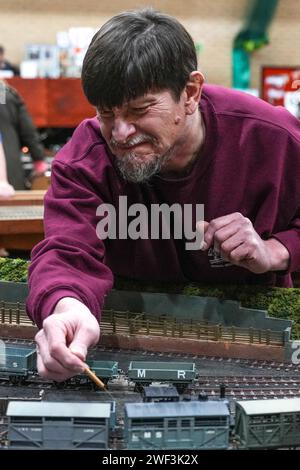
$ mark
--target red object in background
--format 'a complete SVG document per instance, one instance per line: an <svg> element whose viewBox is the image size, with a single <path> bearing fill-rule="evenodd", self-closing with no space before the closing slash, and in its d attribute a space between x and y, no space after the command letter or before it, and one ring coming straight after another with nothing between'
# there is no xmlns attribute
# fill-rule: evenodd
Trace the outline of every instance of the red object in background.
<svg viewBox="0 0 300 470"><path fill-rule="evenodd" d="M15 88L25 102L28 110L34 122L37 127L47 127L47 85L46 80L42 79L23 79L19 77L13 77L15 78L6 79L6 82L10 85Z"/></svg>
<svg viewBox="0 0 300 470"><path fill-rule="evenodd" d="M95 108L90 105L85 97L81 87L81 80L77 78L43 79L23 79L19 77L14 77L6 81L17 90L25 102L34 122L37 127L67 127L72 128L77 126L82 120L96 116Z"/></svg>
<svg viewBox="0 0 300 470"><path fill-rule="evenodd" d="M268 66L262 68L262 84L261 97L266 101L271 104L284 106L285 104L286 93L298 91L299 94L300 86L300 67L272 67Z"/></svg>
<svg viewBox="0 0 300 470"><path fill-rule="evenodd" d="M82 90L80 79L64 78L60 79L48 79L48 127L75 127L83 120L87 118L94 117L96 114L95 108L89 104Z"/></svg>

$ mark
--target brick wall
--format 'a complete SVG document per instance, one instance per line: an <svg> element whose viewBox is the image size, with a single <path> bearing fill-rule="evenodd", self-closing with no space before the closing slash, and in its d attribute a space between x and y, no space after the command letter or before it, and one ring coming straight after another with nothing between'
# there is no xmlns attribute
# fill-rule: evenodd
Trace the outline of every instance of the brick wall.
<svg viewBox="0 0 300 470"><path fill-rule="evenodd" d="M55 43L57 31L65 30L72 26L86 26L99 27L111 16L123 10L135 8L141 6L151 5L178 18L190 32L195 41L203 44L203 49L199 57L200 67L204 72L208 81L229 86L231 82L231 50L233 38L241 27L248 0L180 0L152 0L151 2L142 0L71 0L0 0L0 15L1 19L0 38L0 44L4 44L7 50L7 57L12 61L19 62L23 57L25 43ZM252 87L258 87L260 82L260 65L300 65L300 54L297 47L300 42L300 3L296 0L281 0L277 14L270 31L271 44L253 55L252 64Z"/></svg>

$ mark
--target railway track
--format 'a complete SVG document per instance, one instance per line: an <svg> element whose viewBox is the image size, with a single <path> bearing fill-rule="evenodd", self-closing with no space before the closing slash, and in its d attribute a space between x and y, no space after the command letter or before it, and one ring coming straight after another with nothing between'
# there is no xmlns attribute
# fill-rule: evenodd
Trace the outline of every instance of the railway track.
<svg viewBox="0 0 300 470"><path fill-rule="evenodd" d="M223 358L174 353L164 353L145 351L125 350L104 347L100 345L91 350L91 357L99 356L103 353L121 356L129 363L134 355L138 355L146 360L169 361L167 360L196 361L200 371L202 362L211 375L204 375L200 373L191 388L195 394L202 393L212 397L218 397L220 392L220 385L223 384L226 388L226 396L239 399L267 398L300 397L300 366L292 364L244 359ZM74 392L93 389L90 383L82 384L64 384L59 387L51 381L45 380L37 376L32 376L25 383L11 384L8 379L0 379L0 387L9 388L16 386L20 389L51 390L60 389L74 391ZM22 339L5 339L6 343L15 344L21 347L30 345L35 346L35 342ZM110 382L109 388L115 390L131 391L131 387L126 386L118 387L117 383ZM254 370L246 375L233 375L236 365L239 371L244 368ZM225 371L227 365L233 366L231 375L224 375L221 371ZM263 375L265 370L276 371L274 375ZM122 364L125 371L127 365ZM215 373L219 369L219 375ZM214 367L215 363L219 367Z"/></svg>
<svg viewBox="0 0 300 470"><path fill-rule="evenodd" d="M242 377L237 379L232 377L225 376L215 377L202 377L188 387L187 393L195 395L201 394L217 398L220 394L220 384L225 385L225 394L227 398L240 399L275 398L283 398L300 397L300 379L282 377L269 379L261 376L255 377ZM57 390L61 389L65 391L90 391L92 384L88 383L81 385L63 384L61 387L51 381L47 381L37 378L36 382L33 380L25 384L21 384L17 386L20 390ZM131 393L133 388L130 384L125 390L123 385L118 388L115 384L111 388L112 393L125 393ZM7 380L0 380L0 386L8 388L15 387Z"/></svg>
<svg viewBox="0 0 300 470"><path fill-rule="evenodd" d="M210 376L199 376L197 380L197 384L204 386L210 387L215 385L224 384L225 386L238 387L250 387L255 386L260 387L262 386L271 387L292 386L300 388L300 376L275 376L271 377L259 376L241 376L237 377L227 376L218 376L214 377Z"/></svg>
<svg viewBox="0 0 300 470"><path fill-rule="evenodd" d="M248 399L263 398L269 398L300 397L300 376L294 376L289 377L283 376L276 377L254 376L242 376L238 377L226 376L220 376L216 377L208 376L199 376L194 387L195 392L210 396L219 396L220 392L220 387L222 384L225 388L225 393L228 398Z"/></svg>
<svg viewBox="0 0 300 470"><path fill-rule="evenodd" d="M290 363L280 363L268 361L263 361L247 359L231 358L227 358L212 356L197 355L180 353L170 353L162 352L164 353L157 352L134 350L127 350L112 348L106 348L98 344L92 351L103 352L108 352L125 355L130 355L139 354L139 356L157 358L161 360L169 358L186 360L193 361L191 360L209 361L229 364L228 363L244 365L254 369L261 369L291 372L300 372L300 364L298 365Z"/></svg>
<svg viewBox="0 0 300 470"><path fill-rule="evenodd" d="M131 355L138 354L144 357L158 358L160 361L163 358L180 359L196 360L209 361L228 364L231 363L236 365L238 364L249 367L251 369L271 370L300 373L300 364L295 364L282 362L280 363L275 362L246 359L232 358L225 358L213 356L195 355L191 354L177 353L156 352L136 350L126 350L115 348L109 348L98 345L90 350L92 357L95 352L116 353L114 354ZM6 343L21 345L30 345L35 346L35 342L33 340L29 340L16 338L0 338L0 339Z"/></svg>
<svg viewBox="0 0 300 470"><path fill-rule="evenodd" d="M268 361L263 361L247 359L231 358L225 358L213 356L195 355L191 354L158 352L135 350L126 350L115 348L109 348L99 345L90 350L91 358L96 352L99 353L103 352L108 353L120 354L128 356L136 354L145 357L157 358L160 360L169 358L173 359L192 360L210 361L213 362L231 364L237 365L238 364L249 367L251 369L271 370L300 373L300 364L298 365L290 363L280 363ZM18 345L30 345L35 346L35 342L32 340L13 338L0 338L0 339L6 343Z"/></svg>
<svg viewBox="0 0 300 470"><path fill-rule="evenodd" d="M19 384L14 384L12 383L8 380L0 380L0 387L4 387L11 388L13 387L31 389L49 389L55 386L52 382L50 382L40 380L36 382L27 382Z"/></svg>
<svg viewBox="0 0 300 470"><path fill-rule="evenodd" d="M300 397L300 390L285 389L273 390L264 389L256 390L258 389L252 390L230 390L226 391L226 398L232 400L245 400L268 399L291 398L296 398ZM207 398L215 398L219 396L219 392L212 389L213 390L202 390L200 391L209 397Z"/></svg>

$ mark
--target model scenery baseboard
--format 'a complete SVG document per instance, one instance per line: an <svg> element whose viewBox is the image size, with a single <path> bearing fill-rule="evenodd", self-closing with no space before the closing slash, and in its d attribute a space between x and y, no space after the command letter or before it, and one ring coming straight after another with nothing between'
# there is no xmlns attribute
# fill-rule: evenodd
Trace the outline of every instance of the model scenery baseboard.
<svg viewBox="0 0 300 470"><path fill-rule="evenodd" d="M266 311L242 307L240 303L235 301L189 295L156 293L137 291L112 290L106 299L101 321L102 334L101 345L124 349L186 353L212 356L275 360L280 362L290 361L293 353L293 342L291 338L292 320L269 317ZM0 336L33 338L37 330L27 316L24 305L28 292L27 283L0 282Z"/></svg>

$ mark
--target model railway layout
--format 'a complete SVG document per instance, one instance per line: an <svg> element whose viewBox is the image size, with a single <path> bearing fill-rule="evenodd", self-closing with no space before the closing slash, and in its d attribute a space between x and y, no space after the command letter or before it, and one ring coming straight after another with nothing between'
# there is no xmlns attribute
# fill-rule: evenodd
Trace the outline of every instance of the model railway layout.
<svg viewBox="0 0 300 470"><path fill-rule="evenodd" d="M237 359L206 358L188 355L154 353L133 351L123 351L101 348L92 349L88 363L107 384L108 391L96 391L85 377L78 376L60 385L37 377L34 363L35 347L33 342L23 340L4 340L7 361L6 368L1 366L0 383L2 422L1 426L2 448L21 449L25 448L104 449L180 449L291 448L300 447L300 384L299 366ZM92 439L85 440L87 433ZM57 435L57 425L61 431ZM15 380L14 375L20 378Z"/></svg>
<svg viewBox="0 0 300 470"><path fill-rule="evenodd" d="M0 409L2 416L0 433L2 449L181 449L300 448L300 365L291 363L291 321L269 318L265 312L242 308L237 302L223 302L216 299L120 291L114 291L108 296L101 320L101 344L89 352L87 364L107 386L107 391L97 390L86 375L79 375L60 384L43 379L37 375L34 336L37 328L25 314L24 301L27 294L27 285L8 284L0 286L0 332L2 336L0 356Z"/></svg>

